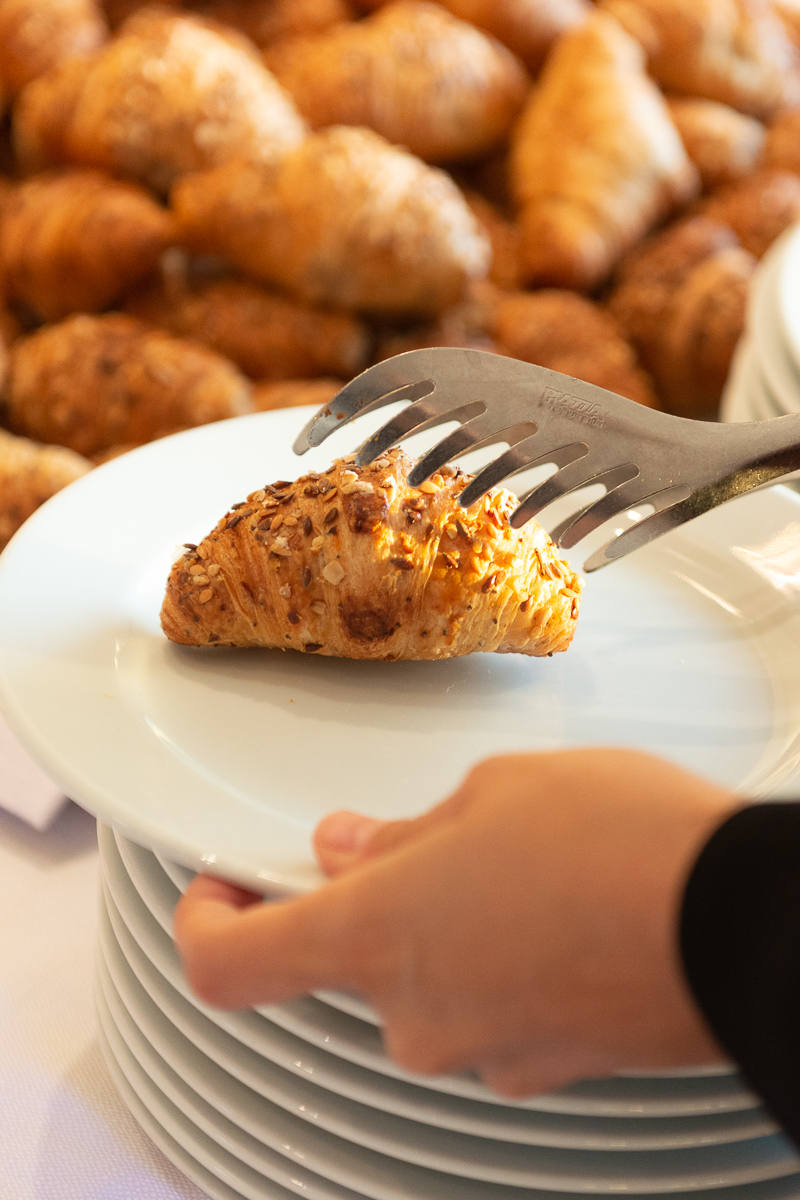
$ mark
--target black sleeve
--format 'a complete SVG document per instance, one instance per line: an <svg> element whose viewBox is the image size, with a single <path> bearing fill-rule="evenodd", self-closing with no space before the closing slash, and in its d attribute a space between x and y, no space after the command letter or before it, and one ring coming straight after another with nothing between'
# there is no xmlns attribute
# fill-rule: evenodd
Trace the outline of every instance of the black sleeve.
<svg viewBox="0 0 800 1200"><path fill-rule="evenodd" d="M739 1065L744 1077L796 1143L800 1146L800 802L758 804L736 812L714 833L698 857L685 890L680 923L680 941L685 970L696 999L719 1042Z"/></svg>

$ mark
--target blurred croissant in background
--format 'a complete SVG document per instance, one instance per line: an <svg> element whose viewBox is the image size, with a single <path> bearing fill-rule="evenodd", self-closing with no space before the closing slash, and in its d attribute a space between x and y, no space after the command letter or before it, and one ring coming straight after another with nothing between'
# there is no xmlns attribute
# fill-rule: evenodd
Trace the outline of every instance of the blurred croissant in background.
<svg viewBox="0 0 800 1200"><path fill-rule="evenodd" d="M645 366L651 371L670 410L680 415L698 417L714 415L743 323L748 287L755 264L754 257L741 247L732 228L699 215L672 226L633 251L620 266L608 306L635 345Z"/></svg>
<svg viewBox="0 0 800 1200"><path fill-rule="evenodd" d="M485 153L505 137L527 93L528 81L523 67L507 49L427 0L396 0L362 22L340 26L316 36L280 42L265 59L313 129L339 124L367 126L429 162L444 162Z"/></svg>
<svg viewBox="0 0 800 1200"><path fill-rule="evenodd" d="M513 192L519 208L521 232L521 269L526 282L591 290L603 282L619 258L674 207L690 199L698 187L697 173L687 156L663 99L645 73L643 51L611 16L599 12L559 39L514 133L511 167Z"/></svg>
<svg viewBox="0 0 800 1200"><path fill-rule="evenodd" d="M79 68L39 78L18 111L16 138L23 159L31 166L65 162L95 166L122 173L165 193L178 176L239 157L268 162L301 142L305 125L287 95L247 46L188 17L147 9L133 15L123 26L118 37ZM52 112L55 107L61 112L53 129ZM48 102L48 91L56 90L58 100Z"/></svg>
<svg viewBox="0 0 800 1200"><path fill-rule="evenodd" d="M786 27L768 0L600 0L600 8L615 15L630 33L640 41L648 57L649 68L654 78L663 86L682 94L717 100L754 116L768 117L783 107L800 104L800 89L795 52Z"/></svg>
<svg viewBox="0 0 800 1200"><path fill-rule="evenodd" d="M176 431L253 411L249 382L225 359L200 345L169 336L121 313L102 316L76 315L17 341L12 346L5 394L7 423L12 431L45 443L57 443L90 458L118 444L137 445Z"/></svg>
<svg viewBox="0 0 800 1200"><path fill-rule="evenodd" d="M167 247L174 241L175 229L171 215L139 187L114 179L98 171L73 169L40 174L18 185L0 211L0 271L8 300L23 305L39 319L54 320L73 312L102 311L127 288L154 270Z"/></svg>
<svg viewBox="0 0 800 1200"><path fill-rule="evenodd" d="M348 378L360 372L367 364L369 340L365 324L353 315L312 308L245 279L227 278L192 282L185 274L169 271L132 292L123 303L125 311L173 333L200 341L232 360L240 369L256 380L310 378L321 375L337 375Z"/></svg>
<svg viewBox="0 0 800 1200"><path fill-rule="evenodd" d="M58 446L45 446L24 438L16 437L0 429L0 551L4 548L11 537L27 518L45 501L58 491L89 471L93 465L78 454Z"/></svg>
<svg viewBox="0 0 800 1200"><path fill-rule="evenodd" d="M456 185L444 174L367 130L340 126L310 136L274 166L235 162L210 172L187 176L174 187L171 199L183 241L191 248L220 255L258 279L281 285L311 304L340 306L372 312L434 312L460 299L469 280L487 273L491 250Z"/></svg>
<svg viewBox="0 0 800 1200"><path fill-rule="evenodd" d="M0 0L0 111L3 98L10 100L25 85L51 67L73 56L90 52L107 40L108 32L101 10L96 0Z"/></svg>

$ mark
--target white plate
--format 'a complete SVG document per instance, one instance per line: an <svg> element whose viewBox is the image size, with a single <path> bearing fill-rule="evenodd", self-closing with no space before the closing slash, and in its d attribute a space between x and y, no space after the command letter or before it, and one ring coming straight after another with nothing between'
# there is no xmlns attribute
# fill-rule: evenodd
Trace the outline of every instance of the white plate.
<svg viewBox="0 0 800 1200"><path fill-rule="evenodd" d="M263 1157L261 1142L326 1179L354 1187L375 1200L456 1200L481 1200L508 1195L516 1200L542 1200L553 1192L579 1195L618 1192L652 1194L730 1186L796 1174L797 1154L782 1137L770 1137L718 1147L687 1150L614 1153L550 1150L533 1147L515 1147L434 1130L411 1129L413 1124L373 1113L375 1129L405 1126L416 1143L413 1152L430 1160L429 1168L353 1144L354 1130L346 1140L321 1128L325 1116L309 1101L308 1124L262 1100L251 1106L256 1137L244 1133L245 1163L257 1167L260 1153L264 1170L274 1178L270 1153ZM215 1071L198 1050L204 1043L193 1028L187 1041L174 1032L172 1004L169 1011L150 1001L138 984L107 921L101 920L101 945L109 974L121 1002L143 1035L144 1044L153 1047L175 1078L167 1095L215 1140L215 1124L221 1124L225 1149L236 1154L237 1108L248 1103L243 1092L227 1085L224 1071ZM228 1110L224 1118L194 1091L195 1085ZM138 1045L135 1055L161 1089L165 1087L165 1075L154 1076ZM347 1129L353 1110L342 1109L342 1119Z"/></svg>
<svg viewBox="0 0 800 1200"><path fill-rule="evenodd" d="M646 1118L649 1129L654 1118L687 1118L720 1114L745 1114L733 1120L761 1119L757 1098L743 1088L740 1078L732 1073L667 1078L625 1077L580 1082L562 1091L509 1105L466 1076L422 1079L402 1071L387 1060L375 1028L332 1010L310 998L263 1010L269 1019L257 1012L228 1012L203 1006L190 993L171 942L138 895L120 859L114 835L107 827L99 826L98 837L106 882L126 925L150 963L186 1000L232 1037L262 1056L328 1089L390 1112L486 1136L501 1136L497 1129L504 1126L507 1140L536 1143L536 1122L527 1116L542 1112L592 1118L585 1128L590 1146L596 1119L613 1118L606 1127L610 1130L617 1118ZM427 1093L444 1092L441 1098Z"/></svg>
<svg viewBox="0 0 800 1200"><path fill-rule="evenodd" d="M364 1200L363 1196L348 1188L341 1188L322 1180L316 1188L312 1174L285 1162L282 1173L290 1187L284 1187L228 1150L192 1120L166 1096L134 1056L117 1028L106 997L107 975L99 964L99 979L96 991L101 1045L112 1076L133 1113L156 1143L174 1162L213 1196L236 1200L242 1196L249 1200L291 1200L298 1194L317 1200Z"/></svg>
<svg viewBox="0 0 800 1200"><path fill-rule="evenodd" d="M243 1193L230 1187L199 1163L160 1124L130 1085L115 1057L101 1023L98 1033L98 1038L103 1057L112 1079L127 1107L143 1130L172 1163L214 1200L249 1200ZM285 1191L282 1197L276 1187L271 1200L290 1200L292 1194ZM103 1003L99 999L98 1008Z"/></svg>
<svg viewBox="0 0 800 1200"><path fill-rule="evenodd" d="M800 724L800 625L793 596L753 570L736 547L760 552L770 538L798 519L795 500L779 490L735 500L590 578L575 646L550 660L479 654L443 662L369 663L268 652L180 648L167 643L157 627L162 590L176 544L201 538L231 502L272 478L326 463L359 436L347 428L300 464L288 447L308 411L287 409L204 427L141 448L94 471L49 501L22 528L0 558L0 690L3 708L24 742L67 793L138 841L191 868L207 867L254 887L306 888L319 880L310 853L310 830L325 812L342 803L382 817L416 814L449 793L473 761L490 753L595 742L642 746L752 794L775 790L797 767L795 740Z"/></svg>
<svg viewBox="0 0 800 1200"><path fill-rule="evenodd" d="M716 1143L712 1149L687 1149L686 1145L644 1152L636 1140L608 1138L600 1153L564 1147L541 1149L542 1142L518 1145L434 1129L338 1098L304 1081L300 1082L244 1049L190 1007L152 969L120 923L109 900L109 914L113 935L104 927L101 940L116 987L144 1036L176 1072L233 1120L237 1111L259 1115L260 1126L248 1130L275 1148L303 1143L303 1160L313 1170L342 1181L351 1178L347 1171L334 1175L323 1153L326 1146L339 1156L352 1151L339 1145L341 1139L402 1161L466 1177L524 1186L565 1188L564 1175L577 1192L606 1190L618 1176L628 1187L637 1170L649 1180L642 1190L663 1190L663 1180L674 1174L692 1178L682 1186L704 1186L702 1181L710 1172L716 1180L732 1165L747 1170L751 1179L794 1172L797 1164L795 1151L781 1138L766 1136L747 1140L747 1146ZM297 1117L337 1136L308 1141L308 1131L297 1127ZM373 1162L381 1177L385 1172L382 1162ZM602 1130L598 1129L595 1145L602 1142ZM695 1118L698 1135L704 1120ZM628 1125L650 1126L641 1120ZM646 1127L640 1140L648 1141ZM127 966L118 957L121 950Z"/></svg>
<svg viewBox="0 0 800 1200"><path fill-rule="evenodd" d="M215 1200L240 1200L246 1195L249 1200L290 1200L290 1194L266 1180L262 1181L260 1190L235 1191L191 1155L185 1147L190 1144L204 1160L213 1162L217 1172L228 1177L238 1178L241 1186L248 1186L254 1174L230 1155L209 1141L175 1106L170 1104L140 1068L128 1051L105 1010L101 1009L115 1046L131 1077L136 1080L138 1091L134 1091L116 1059L104 1030L100 1029L100 1042L108 1067L128 1107L147 1133L172 1162L203 1188ZM797 1187L792 1179L769 1181L733 1189L722 1188L713 1192L714 1200L797 1200ZM685 1194L673 1200L690 1200ZM140 1099L140 1094L146 1096L146 1103Z"/></svg>

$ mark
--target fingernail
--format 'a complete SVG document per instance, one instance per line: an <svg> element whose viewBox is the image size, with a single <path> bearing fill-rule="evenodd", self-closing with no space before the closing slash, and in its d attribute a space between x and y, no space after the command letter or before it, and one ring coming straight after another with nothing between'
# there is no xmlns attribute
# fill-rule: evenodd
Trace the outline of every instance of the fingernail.
<svg viewBox="0 0 800 1200"><path fill-rule="evenodd" d="M381 823L377 820L349 811L339 811L325 817L318 828L317 835L327 848L342 853L354 853L363 847Z"/></svg>

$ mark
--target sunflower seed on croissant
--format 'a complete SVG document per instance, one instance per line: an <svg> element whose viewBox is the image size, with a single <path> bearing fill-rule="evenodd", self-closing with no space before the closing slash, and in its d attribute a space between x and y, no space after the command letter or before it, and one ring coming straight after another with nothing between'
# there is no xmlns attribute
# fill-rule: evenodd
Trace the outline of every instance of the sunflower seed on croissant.
<svg viewBox="0 0 800 1200"><path fill-rule="evenodd" d="M465 511L456 502L470 477L447 467L417 490L406 483L411 460L397 449L363 470L342 459L325 472L266 486L232 508L198 546L190 546L172 568L161 613L162 629L171 640L182 644L282 648L330 656L370 659L434 659L458 656L481 650L543 656L569 648L580 607L581 581L558 554L546 532L533 520L517 531L508 522L517 500L499 487Z"/></svg>

